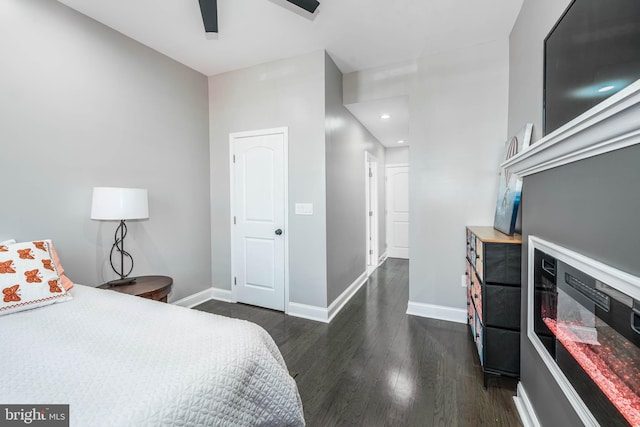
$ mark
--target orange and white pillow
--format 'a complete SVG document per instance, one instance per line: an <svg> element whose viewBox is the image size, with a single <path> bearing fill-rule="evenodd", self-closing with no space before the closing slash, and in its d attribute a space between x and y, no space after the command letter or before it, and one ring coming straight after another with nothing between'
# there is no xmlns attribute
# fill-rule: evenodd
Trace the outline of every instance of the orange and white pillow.
<svg viewBox="0 0 640 427"><path fill-rule="evenodd" d="M69 300L71 296L63 285L54 258L52 241L35 241L29 242L6 244L0 244L0 299L0 315L26 310L37 307Z"/></svg>
<svg viewBox="0 0 640 427"><path fill-rule="evenodd" d="M56 266L57 271L60 277L62 284L67 291L71 289L75 284L66 276L65 271L61 263L55 247L51 240L45 240L50 247L53 257L54 262ZM0 242L0 252L3 246L17 243L14 239L10 239L5 241Z"/></svg>
<svg viewBox="0 0 640 427"><path fill-rule="evenodd" d="M67 291L71 289L74 285L72 281L66 276L65 271L61 264L60 260L54 245L51 241L47 240L50 244L50 247L54 262L56 266L57 271L59 275L63 286Z"/></svg>

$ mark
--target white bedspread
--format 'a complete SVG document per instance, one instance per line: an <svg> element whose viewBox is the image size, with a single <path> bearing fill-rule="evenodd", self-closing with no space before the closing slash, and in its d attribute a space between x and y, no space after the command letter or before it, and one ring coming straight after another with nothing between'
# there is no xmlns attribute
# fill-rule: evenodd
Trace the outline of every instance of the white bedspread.
<svg viewBox="0 0 640 427"><path fill-rule="evenodd" d="M0 317L0 404L70 404L71 426L253 426L304 425L302 406L295 382L289 375L283 359L273 340L261 327L249 322L218 316L108 291L77 285L71 290L74 300Z"/></svg>

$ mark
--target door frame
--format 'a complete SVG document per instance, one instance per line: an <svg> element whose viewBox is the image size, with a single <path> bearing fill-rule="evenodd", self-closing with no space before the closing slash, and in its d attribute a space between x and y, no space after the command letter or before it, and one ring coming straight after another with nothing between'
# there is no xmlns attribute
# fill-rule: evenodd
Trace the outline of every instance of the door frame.
<svg viewBox="0 0 640 427"><path fill-rule="evenodd" d="M289 207L289 197L288 174L289 170L288 155L288 127L273 128L249 131L235 132L229 134L229 152L230 202L229 209L230 213L229 220L231 260L231 274L230 278L231 296L231 302L237 303L237 290L234 281L236 274L235 267L235 229L234 225L235 188L234 157L234 144L236 139L249 137L279 134L283 135L284 199L284 297L284 312L289 313Z"/></svg>
<svg viewBox="0 0 640 427"><path fill-rule="evenodd" d="M365 194L366 206L365 219L366 229L365 233L366 243L366 265L365 265L368 276L377 268L379 261L379 221L378 176L378 159L371 153L365 151ZM369 226L369 220L374 224L371 230ZM372 162L376 167L371 168Z"/></svg>

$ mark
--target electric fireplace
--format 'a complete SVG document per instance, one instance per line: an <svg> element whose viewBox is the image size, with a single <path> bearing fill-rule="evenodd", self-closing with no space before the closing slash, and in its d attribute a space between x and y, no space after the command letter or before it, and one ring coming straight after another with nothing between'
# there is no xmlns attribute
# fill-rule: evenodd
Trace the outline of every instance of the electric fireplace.
<svg viewBox="0 0 640 427"><path fill-rule="evenodd" d="M622 426L640 426L640 279L544 240L531 236L529 240L529 301L528 336L555 377L585 425Z"/></svg>

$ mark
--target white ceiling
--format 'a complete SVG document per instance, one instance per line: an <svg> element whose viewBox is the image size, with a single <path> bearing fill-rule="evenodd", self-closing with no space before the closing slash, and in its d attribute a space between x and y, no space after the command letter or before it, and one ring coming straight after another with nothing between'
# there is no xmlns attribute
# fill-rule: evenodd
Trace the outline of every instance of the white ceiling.
<svg viewBox="0 0 640 427"><path fill-rule="evenodd" d="M282 4L284 0L218 0L219 34L211 36L205 33L197 0L57 0L62 3L171 58L206 75L213 75L279 59L292 57L324 48L344 73L393 64L426 56L432 53L450 50L494 40L508 36L524 0L322 0L314 17L304 13L294 13ZM371 122L372 118L364 118L356 114L361 121Z"/></svg>
<svg viewBox="0 0 640 427"><path fill-rule="evenodd" d="M402 96L344 105L385 147L394 148L409 145L409 103L407 97ZM389 114L391 117L387 119L381 119L381 114ZM397 141L404 141L401 145Z"/></svg>

